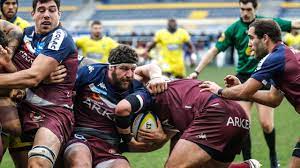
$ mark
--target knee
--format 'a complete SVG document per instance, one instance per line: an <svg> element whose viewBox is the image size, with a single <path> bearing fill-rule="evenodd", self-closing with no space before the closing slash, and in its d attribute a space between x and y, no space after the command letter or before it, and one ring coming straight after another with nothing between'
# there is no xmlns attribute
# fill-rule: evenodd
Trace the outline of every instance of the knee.
<svg viewBox="0 0 300 168"><path fill-rule="evenodd" d="M30 158L32 159L28 160L28 168L47 168L52 167L52 164L49 162L47 160L36 157L34 158Z"/></svg>
<svg viewBox="0 0 300 168"><path fill-rule="evenodd" d="M274 125L273 121L271 121L265 120L261 122L261 126L264 132L268 133L272 132L273 128L274 130Z"/></svg>
<svg viewBox="0 0 300 168"><path fill-rule="evenodd" d="M65 167L76 168L91 168L92 166L92 159L90 155L91 154L87 154L83 151L75 148L76 149L70 149L67 151L66 151L64 155Z"/></svg>
<svg viewBox="0 0 300 168"><path fill-rule="evenodd" d="M167 168L182 168L184 167L179 164L177 163L174 163L176 162L171 160L173 159L168 159L164 167Z"/></svg>

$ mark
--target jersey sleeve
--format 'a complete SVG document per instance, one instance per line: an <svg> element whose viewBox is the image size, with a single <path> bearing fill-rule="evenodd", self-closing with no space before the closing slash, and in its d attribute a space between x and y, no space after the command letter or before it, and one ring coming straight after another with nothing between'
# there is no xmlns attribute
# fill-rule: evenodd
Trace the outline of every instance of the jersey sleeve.
<svg viewBox="0 0 300 168"><path fill-rule="evenodd" d="M226 31L222 33L221 37L218 40L215 46L219 51L225 51L229 46L233 46L233 39L234 29L234 25L230 25L232 26L228 27Z"/></svg>
<svg viewBox="0 0 300 168"><path fill-rule="evenodd" d="M258 65L256 71L252 74L251 78L253 78L259 81L263 84L265 85L268 83L273 83L272 80L274 77L274 76L279 74L283 72L284 70L284 65L285 59L284 61L284 56L280 56L268 55L270 56L266 56L266 58L261 60Z"/></svg>
<svg viewBox="0 0 300 168"><path fill-rule="evenodd" d="M84 37L80 37L82 38L78 38L75 43L77 48L82 48L82 46L84 42Z"/></svg>
<svg viewBox="0 0 300 168"><path fill-rule="evenodd" d="M290 32L292 27L292 22L288 20L286 20L279 18L273 18L274 21L278 23L282 31L286 32Z"/></svg>
<svg viewBox="0 0 300 168"><path fill-rule="evenodd" d="M51 57L55 59L60 63L67 57L72 53L75 52L75 46L72 37L67 34L67 32L62 29L58 29L51 34L53 35L48 35L45 41L45 47L41 52L41 54Z"/></svg>
<svg viewBox="0 0 300 168"><path fill-rule="evenodd" d="M118 43L114 40L110 38L110 48L113 49L117 47L118 45Z"/></svg>
<svg viewBox="0 0 300 168"><path fill-rule="evenodd" d="M157 32L156 32L153 40L154 42L159 43L161 42L162 31L161 30Z"/></svg>
<svg viewBox="0 0 300 168"><path fill-rule="evenodd" d="M189 34L186 30L182 29L183 38L183 42L186 43L190 41L190 39L191 39Z"/></svg>
<svg viewBox="0 0 300 168"><path fill-rule="evenodd" d="M135 90L134 93L131 94L126 97L130 96L134 96L138 99L139 103L139 107L137 111L134 112L137 113L146 109L150 108L150 107L152 103L152 97L148 91L147 92L146 88L142 87L140 88Z"/></svg>

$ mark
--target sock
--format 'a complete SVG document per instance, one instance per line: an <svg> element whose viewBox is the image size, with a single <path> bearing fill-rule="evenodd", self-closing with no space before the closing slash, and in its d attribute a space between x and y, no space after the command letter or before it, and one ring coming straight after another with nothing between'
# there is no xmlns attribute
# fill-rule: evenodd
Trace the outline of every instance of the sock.
<svg viewBox="0 0 300 168"><path fill-rule="evenodd" d="M242 162L244 163L234 163L230 164L228 168L250 168L250 165L248 163Z"/></svg>
<svg viewBox="0 0 300 168"><path fill-rule="evenodd" d="M245 138L243 143L242 146L242 150L243 158L244 160L248 160L252 158L251 155L251 141L250 134L248 134L246 138Z"/></svg>
<svg viewBox="0 0 300 168"><path fill-rule="evenodd" d="M264 132L264 136L268 146L270 154L270 156L274 156L276 155L276 151L275 138L275 128L271 131L273 132L267 133Z"/></svg>

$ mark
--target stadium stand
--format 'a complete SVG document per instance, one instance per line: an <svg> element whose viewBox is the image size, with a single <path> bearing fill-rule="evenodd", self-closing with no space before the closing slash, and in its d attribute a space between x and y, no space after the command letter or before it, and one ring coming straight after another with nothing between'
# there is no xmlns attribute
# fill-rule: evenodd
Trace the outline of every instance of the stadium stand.
<svg viewBox="0 0 300 168"><path fill-rule="evenodd" d="M62 20L66 19L68 15L69 15L73 12L75 12L79 9L83 2L83 0L73 0L71 1L63 1L62 4L61 9L63 13L62 18ZM20 6L19 8L18 15L23 18L29 21L32 21L31 13L32 7L32 0L22 0L18 2L20 3L19 6Z"/></svg>

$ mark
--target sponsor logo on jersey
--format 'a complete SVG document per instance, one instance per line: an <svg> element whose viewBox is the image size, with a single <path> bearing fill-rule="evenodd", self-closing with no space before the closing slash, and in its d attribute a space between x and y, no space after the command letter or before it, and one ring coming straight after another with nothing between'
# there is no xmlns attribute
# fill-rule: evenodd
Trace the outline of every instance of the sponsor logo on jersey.
<svg viewBox="0 0 300 168"><path fill-rule="evenodd" d="M94 71L94 67L92 66L88 66L89 74L93 72Z"/></svg>
<svg viewBox="0 0 300 168"><path fill-rule="evenodd" d="M235 117L229 117L227 121L226 127L227 126L231 126L243 128L249 130L250 128L250 124L249 120L243 118Z"/></svg>
<svg viewBox="0 0 300 168"><path fill-rule="evenodd" d="M98 85L99 87L105 90L107 90L107 89L104 83L102 82L99 84Z"/></svg>
<svg viewBox="0 0 300 168"><path fill-rule="evenodd" d="M111 120L113 120L114 112L113 114L114 109L107 108L103 108L105 107L105 104L104 103L100 101L96 101L91 99L88 97L83 101L83 104L87 105L89 109L96 112L102 116L103 116Z"/></svg>
<svg viewBox="0 0 300 168"><path fill-rule="evenodd" d="M45 45L45 42L39 42L38 41L37 46L35 49L35 52L38 56L40 54L43 49Z"/></svg>
<svg viewBox="0 0 300 168"><path fill-rule="evenodd" d="M206 134L202 133L201 133L195 137L199 138L197 139L203 139L207 140L207 138Z"/></svg>
<svg viewBox="0 0 300 168"><path fill-rule="evenodd" d="M65 32L61 29L59 29L57 30L53 33L51 41L49 42L48 49L55 50L57 51L57 49L58 51L63 41L65 36Z"/></svg>

